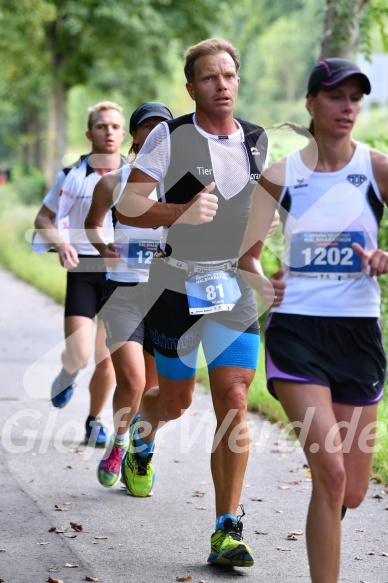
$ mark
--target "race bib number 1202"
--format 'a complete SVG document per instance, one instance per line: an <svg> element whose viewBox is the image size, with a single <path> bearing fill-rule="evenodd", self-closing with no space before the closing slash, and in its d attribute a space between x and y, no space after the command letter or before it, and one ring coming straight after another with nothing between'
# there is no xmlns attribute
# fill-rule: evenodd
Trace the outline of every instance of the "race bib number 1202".
<svg viewBox="0 0 388 583"><path fill-rule="evenodd" d="M361 231L350 231L341 233L323 232L304 232L293 234L291 240L290 273L293 275L299 275L308 277L325 278L340 278L359 277L362 275L361 270L361 257L353 250L352 243L358 243L365 249L365 234Z"/></svg>

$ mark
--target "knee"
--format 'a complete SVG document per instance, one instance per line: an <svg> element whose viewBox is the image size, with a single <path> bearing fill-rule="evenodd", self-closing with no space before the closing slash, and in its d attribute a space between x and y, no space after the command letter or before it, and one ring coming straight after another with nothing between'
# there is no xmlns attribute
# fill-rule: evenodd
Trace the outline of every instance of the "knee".
<svg viewBox="0 0 388 583"><path fill-rule="evenodd" d="M66 348L62 355L62 360L66 368L69 368L77 370L83 369L87 366L89 359L91 355L91 351L86 344L81 343L71 342L67 339L66 342Z"/></svg>
<svg viewBox="0 0 388 583"><path fill-rule="evenodd" d="M325 493L330 505L334 507L343 503L346 483L346 473L343 464L339 463L333 463L326 467L319 480L323 486ZM316 481L313 474L314 487L316 485Z"/></svg>
<svg viewBox="0 0 388 583"><path fill-rule="evenodd" d="M145 379L144 375L140 375L133 372L133 374L118 374L116 370L116 379L117 385L116 389L117 393L129 400L135 399L142 395L144 390L145 384Z"/></svg>
<svg viewBox="0 0 388 583"><path fill-rule="evenodd" d="M79 370L84 369L87 365L89 359L89 355L81 351L77 353L72 353L68 355L68 361L66 358L66 362L70 362L72 366L75 370Z"/></svg>
<svg viewBox="0 0 388 583"><path fill-rule="evenodd" d="M105 358L98 363L96 365L96 369L103 373L110 373L113 369L113 365L110 356L106 358Z"/></svg>
<svg viewBox="0 0 388 583"><path fill-rule="evenodd" d="M217 399L213 399L216 417L218 421L220 421L233 412L233 418L231 421L232 425L236 425L246 420L247 400L247 387L243 384L235 384L225 389L224 394L220 394Z"/></svg>
<svg viewBox="0 0 388 583"><path fill-rule="evenodd" d="M331 503L335 506L343 501L344 493L346 482L346 475L345 471L343 467L339 467L332 471L330 475L330 485L329 498Z"/></svg>

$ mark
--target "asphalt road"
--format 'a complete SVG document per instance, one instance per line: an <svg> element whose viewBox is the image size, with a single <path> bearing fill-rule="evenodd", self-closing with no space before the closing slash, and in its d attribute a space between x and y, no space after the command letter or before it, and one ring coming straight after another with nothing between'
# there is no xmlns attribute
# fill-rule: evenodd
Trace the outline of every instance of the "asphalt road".
<svg viewBox="0 0 388 583"><path fill-rule="evenodd" d="M0 425L1 429L0 474L0 581L6 583L42 583L50 580L77 583L92 577L104 583L169 583L178 580L213 583L234 581L239 576L248 582L273 583L306 583L310 581L303 533L311 483L303 455L295 445L283 439L279 428L253 414L249 414L252 448L241 501L245 506L244 537L253 550L255 564L252 568L228 570L208 566L209 541L214 525L214 501L209 459L214 423L210 398L204 389L198 385L192 406L180 420L171 423L159 433L154 461L156 476L153 498L138 499L127 496L120 484L106 490L97 482L96 469L102 452L82 445L84 423L88 408L88 382L91 372L90 366L80 378L73 400L61 411L54 409L49 400L50 384L59 369L59 357L62 346L62 307L0 268ZM341 582L388 583L388 495L383 486L371 483L364 504L357 510L348 512L343 524L343 542ZM105 410L103 419L111 429L111 410Z"/></svg>

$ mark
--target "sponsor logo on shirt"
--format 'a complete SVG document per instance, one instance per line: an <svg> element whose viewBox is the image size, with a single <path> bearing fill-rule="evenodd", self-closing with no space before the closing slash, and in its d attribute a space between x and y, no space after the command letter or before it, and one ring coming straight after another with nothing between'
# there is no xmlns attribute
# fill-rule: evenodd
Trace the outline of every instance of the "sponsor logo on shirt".
<svg viewBox="0 0 388 583"><path fill-rule="evenodd" d="M296 178L297 184L294 185L295 190L297 188L303 188L308 186L308 183L304 181L305 179L303 178L299 179L297 178L297 180Z"/></svg>
<svg viewBox="0 0 388 583"><path fill-rule="evenodd" d="M357 187L361 186L367 179L367 178L365 175L361 174L352 174L347 176L347 180L352 184Z"/></svg>
<svg viewBox="0 0 388 583"><path fill-rule="evenodd" d="M212 168L197 167L198 173L200 176L205 175L211 175L212 173Z"/></svg>

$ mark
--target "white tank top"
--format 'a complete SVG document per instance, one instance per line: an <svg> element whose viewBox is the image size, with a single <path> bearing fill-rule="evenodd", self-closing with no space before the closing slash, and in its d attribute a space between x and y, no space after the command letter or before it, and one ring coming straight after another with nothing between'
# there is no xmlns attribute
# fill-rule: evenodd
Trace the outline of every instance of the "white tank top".
<svg viewBox="0 0 388 583"><path fill-rule="evenodd" d="M117 220L114 230L114 239L117 249L120 253L119 262L114 268L110 269L110 279L117 282L133 283L140 282L148 282L149 268L162 233L162 226L156 229L133 227L122 224ZM132 167L128 164L122 168L121 177L121 186L119 195L115 203L120 199L128 178ZM157 200L156 189L151 194L149 198Z"/></svg>
<svg viewBox="0 0 388 583"><path fill-rule="evenodd" d="M282 217L286 249L283 260L285 271L286 290L283 302L274 312L319 316L378 317L380 313L380 292L376 277L360 273L361 258L353 251L352 242L359 242L366 250L377 249L378 227L383 205L383 201L373 174L369 148L364 144L358 142L352 158L345 167L336 172L312 172L305 166L298 150L286 159L286 186L281 193Z"/></svg>

